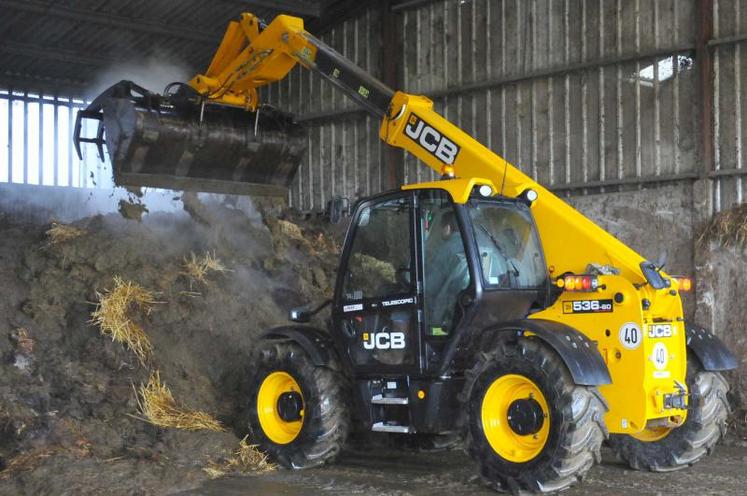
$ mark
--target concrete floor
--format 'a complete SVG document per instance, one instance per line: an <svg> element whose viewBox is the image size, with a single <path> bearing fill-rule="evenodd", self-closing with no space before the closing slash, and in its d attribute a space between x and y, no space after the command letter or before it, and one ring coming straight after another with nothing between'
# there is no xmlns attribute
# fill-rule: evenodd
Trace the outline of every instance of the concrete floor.
<svg viewBox="0 0 747 496"><path fill-rule="evenodd" d="M475 474L470 460L460 451L440 453L403 453L376 451L372 453L347 453L337 465L303 471L280 470L265 476L233 478L225 478L207 482L197 490L179 493L179 496L234 496L253 495L298 496L315 494L336 495L384 495L388 496L487 495L496 494L481 485ZM608 450L604 452L604 462L592 470L583 484L562 494L569 496L588 496L602 493L609 496L664 495L734 495L747 494L747 448L719 446L712 456L686 470L664 474L631 471L614 459L614 454Z"/></svg>

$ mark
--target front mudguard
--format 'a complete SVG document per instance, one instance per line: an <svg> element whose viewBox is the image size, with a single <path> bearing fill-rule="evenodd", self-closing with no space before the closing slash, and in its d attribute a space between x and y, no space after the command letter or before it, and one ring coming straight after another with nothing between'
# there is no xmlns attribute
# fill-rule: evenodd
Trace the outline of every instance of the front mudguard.
<svg viewBox="0 0 747 496"><path fill-rule="evenodd" d="M688 349L697 357L705 371L719 371L732 370L738 368L738 362L735 356L720 339L704 328L692 324L686 323L686 340Z"/></svg>
<svg viewBox="0 0 747 496"><path fill-rule="evenodd" d="M286 325L272 328L264 332L260 336L260 340L272 340L289 341L297 344L308 354L315 366L329 367L335 370L339 369L339 361L331 339L328 333L322 330L311 326L303 325Z"/></svg>
<svg viewBox="0 0 747 496"><path fill-rule="evenodd" d="M584 334L569 326L558 322L541 319L523 319L506 323L491 331L501 334L507 333L541 340L558 354L570 372L575 384L587 386L600 386L612 383L607 366L597 348L596 343L588 339Z"/></svg>
<svg viewBox="0 0 747 496"><path fill-rule="evenodd" d="M559 355L570 373L574 383L580 386L602 386L613 383L609 370L597 347L596 343L574 328L559 322L541 319L523 319L501 324L499 328L492 329L490 334L482 334L486 337L497 332L497 336L504 336L512 334L516 336L533 337L542 341Z"/></svg>

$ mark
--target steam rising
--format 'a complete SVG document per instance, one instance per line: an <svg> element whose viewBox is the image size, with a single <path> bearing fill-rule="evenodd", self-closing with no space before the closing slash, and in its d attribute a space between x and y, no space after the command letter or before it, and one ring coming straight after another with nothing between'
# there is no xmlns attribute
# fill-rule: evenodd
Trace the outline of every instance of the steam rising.
<svg viewBox="0 0 747 496"><path fill-rule="evenodd" d="M177 60L170 56L160 53L141 60L135 60L119 64L103 70L88 90L89 98L93 98L114 84L122 80L130 80L152 92L161 93L167 84L175 81L186 82L194 76L196 70L190 67L187 63Z"/></svg>

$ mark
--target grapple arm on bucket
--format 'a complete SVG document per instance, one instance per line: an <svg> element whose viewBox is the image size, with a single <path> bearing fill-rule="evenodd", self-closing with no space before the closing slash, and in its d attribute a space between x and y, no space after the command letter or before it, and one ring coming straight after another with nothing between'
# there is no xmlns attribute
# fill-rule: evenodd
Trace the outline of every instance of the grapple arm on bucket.
<svg viewBox="0 0 747 496"><path fill-rule="evenodd" d="M105 144L104 133L103 104L110 98L134 98L137 96L144 98L151 94L150 92L130 81L122 81L108 89L101 94L85 109L79 111L76 117L73 133L73 140L78 159L83 160L80 143L92 143L97 145L98 154L101 161L105 161L103 146ZM82 124L84 120L94 120L98 121L96 136L92 138L81 136L82 130Z"/></svg>

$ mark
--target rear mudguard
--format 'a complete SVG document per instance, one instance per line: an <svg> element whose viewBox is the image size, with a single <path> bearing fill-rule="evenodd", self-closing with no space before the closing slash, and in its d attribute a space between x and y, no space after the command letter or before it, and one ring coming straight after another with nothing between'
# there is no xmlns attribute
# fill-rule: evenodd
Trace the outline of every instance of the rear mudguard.
<svg viewBox="0 0 747 496"><path fill-rule="evenodd" d="M276 327L263 332L260 337L261 340L276 340L289 341L294 343L301 347L310 357L315 366L329 367L338 371L339 365L339 361L328 333L323 330L311 326L301 325L290 325Z"/></svg>
<svg viewBox="0 0 747 496"><path fill-rule="evenodd" d="M542 341L556 352L566 365L575 383L579 385L592 386L599 386L612 383L609 371L598 349L596 344L576 329L561 323L542 319L521 319L503 324L498 328L490 330L500 333L513 333L520 336L534 337Z"/></svg>
<svg viewBox="0 0 747 496"><path fill-rule="evenodd" d="M707 330L701 327L686 323L686 336L688 349L692 351L699 360L705 371L719 371L732 370L738 368L738 362L736 358L720 339Z"/></svg>

